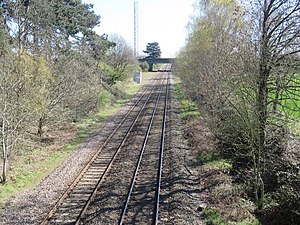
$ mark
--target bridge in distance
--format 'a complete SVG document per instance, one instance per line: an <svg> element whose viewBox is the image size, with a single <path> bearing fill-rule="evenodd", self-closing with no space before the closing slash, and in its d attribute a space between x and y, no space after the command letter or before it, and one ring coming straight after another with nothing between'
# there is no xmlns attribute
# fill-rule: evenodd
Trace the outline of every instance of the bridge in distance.
<svg viewBox="0 0 300 225"><path fill-rule="evenodd" d="M147 62L149 65L149 71L152 72L153 70L153 65L156 64L172 64L172 67L175 63L176 59L174 58L149 58L145 57L147 58L139 59L139 62Z"/></svg>

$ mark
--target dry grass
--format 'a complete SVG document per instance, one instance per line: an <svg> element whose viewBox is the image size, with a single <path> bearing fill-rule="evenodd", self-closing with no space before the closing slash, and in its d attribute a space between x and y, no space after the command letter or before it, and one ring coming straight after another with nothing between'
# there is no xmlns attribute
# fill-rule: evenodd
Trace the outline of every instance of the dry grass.
<svg viewBox="0 0 300 225"><path fill-rule="evenodd" d="M185 137L188 139L192 152L200 154L202 153L215 152L217 151L217 144L216 139L215 139L207 126L206 127L204 121L201 117L200 119L192 123L192 124L185 128Z"/></svg>

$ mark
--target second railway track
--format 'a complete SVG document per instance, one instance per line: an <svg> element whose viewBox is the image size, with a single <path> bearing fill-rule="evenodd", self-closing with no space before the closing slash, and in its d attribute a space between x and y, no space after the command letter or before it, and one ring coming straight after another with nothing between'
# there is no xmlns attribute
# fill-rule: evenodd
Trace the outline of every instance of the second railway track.
<svg viewBox="0 0 300 225"><path fill-rule="evenodd" d="M165 97L160 91L155 107L153 109L152 116L146 133L144 139L136 165L134 173L132 177L130 187L127 195L119 222L119 224L157 224L158 222L159 205L161 180L163 157L165 134L166 121L168 101L168 79L165 93ZM160 101L165 103L159 105Z"/></svg>
<svg viewBox="0 0 300 225"><path fill-rule="evenodd" d="M157 224L158 220L158 213L162 159L164 142L164 130L167 112L168 88L168 73L161 73L156 79L151 87L148 87L101 147L98 152L91 160L55 205L41 224L153 224Z"/></svg>

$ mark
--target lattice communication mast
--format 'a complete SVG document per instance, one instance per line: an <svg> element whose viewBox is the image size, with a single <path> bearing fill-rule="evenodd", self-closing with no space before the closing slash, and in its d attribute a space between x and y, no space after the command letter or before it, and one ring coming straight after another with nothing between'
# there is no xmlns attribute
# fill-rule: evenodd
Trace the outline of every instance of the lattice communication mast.
<svg viewBox="0 0 300 225"><path fill-rule="evenodd" d="M139 47L139 31L138 10L138 1L135 1L134 4L134 51L135 57L138 57Z"/></svg>

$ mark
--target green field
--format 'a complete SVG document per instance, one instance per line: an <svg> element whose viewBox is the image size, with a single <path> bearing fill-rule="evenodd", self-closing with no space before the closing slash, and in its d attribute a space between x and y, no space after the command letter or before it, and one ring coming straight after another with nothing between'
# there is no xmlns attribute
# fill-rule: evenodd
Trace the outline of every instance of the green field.
<svg viewBox="0 0 300 225"><path fill-rule="evenodd" d="M295 119L300 119L300 74L295 74L290 80L287 84L283 85L286 87L281 87L280 90L279 95L278 110L286 115ZM274 100L276 95L275 92L275 86L271 86L269 96L270 101Z"/></svg>

